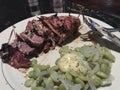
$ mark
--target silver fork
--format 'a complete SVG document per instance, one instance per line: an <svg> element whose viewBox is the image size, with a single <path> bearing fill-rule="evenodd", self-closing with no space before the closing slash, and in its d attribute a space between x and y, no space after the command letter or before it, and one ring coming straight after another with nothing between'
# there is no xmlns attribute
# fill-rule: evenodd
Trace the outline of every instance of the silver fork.
<svg viewBox="0 0 120 90"><path fill-rule="evenodd" d="M83 21L87 24L90 29L91 27L91 30L97 31L102 34L102 35L106 37L112 42L118 46L120 47L120 38L119 38L113 34L108 30L105 28L101 26L97 23L92 20L93 19L88 18L88 20L83 14Z"/></svg>
<svg viewBox="0 0 120 90"><path fill-rule="evenodd" d="M120 28L107 28L103 27L105 29L110 32L118 32L116 31L120 32ZM96 26L101 27L101 26L92 20L93 19L88 18L88 19L90 22L91 23ZM84 16L84 18L85 18L85 17Z"/></svg>

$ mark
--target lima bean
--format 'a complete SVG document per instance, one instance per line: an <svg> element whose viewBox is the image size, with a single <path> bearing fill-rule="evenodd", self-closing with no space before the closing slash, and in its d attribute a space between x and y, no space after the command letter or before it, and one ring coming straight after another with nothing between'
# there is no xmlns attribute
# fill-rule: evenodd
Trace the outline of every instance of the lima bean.
<svg viewBox="0 0 120 90"><path fill-rule="evenodd" d="M50 71L55 71L59 70L59 68L56 64L54 67L53 65L50 69Z"/></svg>
<svg viewBox="0 0 120 90"><path fill-rule="evenodd" d="M79 75L78 78L79 78L83 81L87 81L87 77L82 75Z"/></svg>
<svg viewBox="0 0 120 90"><path fill-rule="evenodd" d="M108 76L108 75L100 71L95 74L101 78L107 78Z"/></svg>
<svg viewBox="0 0 120 90"><path fill-rule="evenodd" d="M42 82L43 78L40 74L39 78L38 76L36 80L37 85L40 85Z"/></svg>
<svg viewBox="0 0 120 90"><path fill-rule="evenodd" d="M108 65L104 64L101 64L101 70L102 72L107 74L108 76L110 74L111 70L111 69Z"/></svg>
<svg viewBox="0 0 120 90"><path fill-rule="evenodd" d="M39 65L39 68L41 71L46 70L50 68L50 65Z"/></svg>
<svg viewBox="0 0 120 90"><path fill-rule="evenodd" d="M26 80L24 84L26 87L30 87L34 81L34 80L35 79L31 78L27 80Z"/></svg>
<svg viewBox="0 0 120 90"><path fill-rule="evenodd" d="M71 74L67 72L66 71L65 75L68 80L72 80L73 78Z"/></svg>
<svg viewBox="0 0 120 90"><path fill-rule="evenodd" d="M32 67L36 65L37 65L37 60L35 58L33 61L32 59L31 65Z"/></svg>
<svg viewBox="0 0 120 90"><path fill-rule="evenodd" d="M77 73L74 71L70 71L70 74L75 77L78 77L79 76L78 73Z"/></svg>
<svg viewBox="0 0 120 90"><path fill-rule="evenodd" d="M102 82L102 81L98 76L94 75L90 78L94 81L93 82L96 86L100 86Z"/></svg>
<svg viewBox="0 0 120 90"><path fill-rule="evenodd" d="M32 78L34 77L34 71L33 70L29 72L28 75L31 79Z"/></svg>
<svg viewBox="0 0 120 90"><path fill-rule="evenodd" d="M84 89L82 90L88 90L89 88L89 84L87 83L84 87Z"/></svg>
<svg viewBox="0 0 120 90"><path fill-rule="evenodd" d="M66 90L63 84L60 84L59 86L59 90Z"/></svg>
<svg viewBox="0 0 120 90"><path fill-rule="evenodd" d="M75 83L83 85L82 86L83 88L85 85L85 83L79 78L75 78Z"/></svg>

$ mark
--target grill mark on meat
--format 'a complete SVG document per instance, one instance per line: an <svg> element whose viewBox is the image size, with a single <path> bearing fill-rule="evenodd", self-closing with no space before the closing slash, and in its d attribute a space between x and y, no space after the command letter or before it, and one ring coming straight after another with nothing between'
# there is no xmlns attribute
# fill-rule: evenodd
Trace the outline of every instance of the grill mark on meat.
<svg viewBox="0 0 120 90"><path fill-rule="evenodd" d="M26 27L26 31L33 30L34 28L32 21L29 21Z"/></svg>
<svg viewBox="0 0 120 90"><path fill-rule="evenodd" d="M29 55L33 53L34 51L35 53L35 48L31 47L25 42L15 40L12 44L11 42L12 47L14 48L18 48L20 52L21 51L23 54L28 55Z"/></svg>
<svg viewBox="0 0 120 90"><path fill-rule="evenodd" d="M39 35L43 36L43 34L45 30L45 28L43 24L42 23L42 22L35 20L31 21L33 22L33 25L35 29Z"/></svg>
<svg viewBox="0 0 120 90"><path fill-rule="evenodd" d="M56 31L58 30L55 30L52 26L47 20L43 20L43 21L50 29L51 30L60 37L62 36Z"/></svg>
<svg viewBox="0 0 120 90"><path fill-rule="evenodd" d="M49 21L55 29L59 29L59 27L61 27L63 25L64 21L59 19L59 17L54 15L55 16L51 16L49 19Z"/></svg>
<svg viewBox="0 0 120 90"><path fill-rule="evenodd" d="M43 39L42 37L37 35L34 33L31 34L33 35L27 35L27 34L23 32L23 33L20 34L20 35L24 40L25 41L31 45L37 47L41 45L41 43L42 45L44 41L44 37Z"/></svg>

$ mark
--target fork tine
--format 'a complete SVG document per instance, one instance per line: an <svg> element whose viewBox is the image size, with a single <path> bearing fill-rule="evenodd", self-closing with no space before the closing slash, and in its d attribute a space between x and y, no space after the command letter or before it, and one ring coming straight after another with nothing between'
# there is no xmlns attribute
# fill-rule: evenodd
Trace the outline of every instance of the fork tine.
<svg viewBox="0 0 120 90"><path fill-rule="evenodd" d="M120 28L107 28L103 27L101 28L104 28L110 32L116 32L116 31L120 32ZM91 23L95 26L97 27L95 28L100 27L101 27L98 23L95 22L90 18L87 19L91 22L89 23Z"/></svg>
<svg viewBox="0 0 120 90"><path fill-rule="evenodd" d="M88 24L88 21L84 14L82 14L83 20L84 23Z"/></svg>
<svg viewBox="0 0 120 90"><path fill-rule="evenodd" d="M89 18L88 19L90 22L92 24L96 27L100 27L100 25L92 20L93 19Z"/></svg>
<svg viewBox="0 0 120 90"><path fill-rule="evenodd" d="M9 44L14 31L15 31L15 26L13 26L12 30L8 39L8 42L7 43Z"/></svg>
<svg viewBox="0 0 120 90"><path fill-rule="evenodd" d="M85 23L88 22L85 16L82 14L83 20Z"/></svg>
<svg viewBox="0 0 120 90"><path fill-rule="evenodd" d="M86 17L84 16L83 15L83 20L88 26L91 30L96 31L97 31L96 27L91 23L90 23Z"/></svg>

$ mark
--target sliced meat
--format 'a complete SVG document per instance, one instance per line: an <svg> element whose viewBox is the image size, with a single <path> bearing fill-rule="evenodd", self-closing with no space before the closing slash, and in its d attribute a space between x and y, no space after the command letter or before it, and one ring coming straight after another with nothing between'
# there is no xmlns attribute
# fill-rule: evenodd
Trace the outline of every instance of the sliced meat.
<svg viewBox="0 0 120 90"><path fill-rule="evenodd" d="M57 29L62 26L64 22L61 20L60 20L58 16L54 15L50 17L49 16L49 21L53 26L56 30Z"/></svg>
<svg viewBox="0 0 120 90"><path fill-rule="evenodd" d="M31 64L31 61L24 56L24 54L17 49L16 49L13 54L12 57L11 56L7 63L14 67L18 69L19 68L29 68Z"/></svg>
<svg viewBox="0 0 120 90"><path fill-rule="evenodd" d="M43 24L44 22L46 26L47 25L51 31L60 37L61 37L60 33L50 24L48 20L43 20Z"/></svg>
<svg viewBox="0 0 120 90"><path fill-rule="evenodd" d="M77 32L78 30L79 25L80 27L80 23L79 18L78 18L71 16L70 17L66 17L64 21L64 26L68 31L69 29L69 31L72 35L73 32Z"/></svg>
<svg viewBox="0 0 120 90"><path fill-rule="evenodd" d="M34 28L32 21L30 21L27 23L26 30L27 31L35 29Z"/></svg>
<svg viewBox="0 0 120 90"><path fill-rule="evenodd" d="M22 40L30 44L35 47L38 47L42 45L44 41L44 38L35 34L35 33L30 32L26 33L24 32L19 35L25 40Z"/></svg>
<svg viewBox="0 0 120 90"><path fill-rule="evenodd" d="M16 68L26 68L30 67L31 62L30 61L28 58L29 57L27 56L32 56L30 58L34 55L30 55L35 52L34 56L35 55L42 51L46 53L50 50L55 48L56 45L62 45L63 42L70 37L75 35L75 33L78 33L78 29L81 23L78 17L71 16L57 16L57 14L47 17L45 16L42 16L38 19L40 20L33 20L29 21L26 27L25 31L24 31L18 35L16 33L16 40L13 41L13 44L12 42L10 46L9 43L6 47L6 45L2 45L6 48L4 50L4 48L0 50L0 56L2 56L2 60L3 58L4 62L6 62L12 66Z"/></svg>
<svg viewBox="0 0 120 90"><path fill-rule="evenodd" d="M13 48L18 48L20 52L21 52L26 55L29 55L34 53L35 52L35 48L31 47L25 42L23 42L15 40L12 44L11 44Z"/></svg>
<svg viewBox="0 0 120 90"><path fill-rule="evenodd" d="M34 20L32 21L35 29L38 35L43 36L44 36L45 31L46 32L50 32L50 29L45 26L42 22L37 20Z"/></svg>

